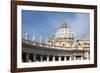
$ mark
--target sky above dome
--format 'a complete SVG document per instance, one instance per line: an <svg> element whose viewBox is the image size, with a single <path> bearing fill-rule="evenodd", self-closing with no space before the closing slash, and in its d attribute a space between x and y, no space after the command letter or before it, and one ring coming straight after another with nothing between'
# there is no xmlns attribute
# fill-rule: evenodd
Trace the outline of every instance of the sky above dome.
<svg viewBox="0 0 100 73"><path fill-rule="evenodd" d="M38 11L26 10L22 10L22 36L23 38L26 32L29 34L29 37L31 40L33 35L37 37L35 38L43 37L45 39L47 37L49 38L50 37L55 33L56 33L59 28L61 24L63 19L64 19L66 23L71 30L74 35L74 36L79 38L85 35L89 38L90 36L90 14L88 13L83 13L67 12L54 12L48 11L50 12L46 11Z"/></svg>

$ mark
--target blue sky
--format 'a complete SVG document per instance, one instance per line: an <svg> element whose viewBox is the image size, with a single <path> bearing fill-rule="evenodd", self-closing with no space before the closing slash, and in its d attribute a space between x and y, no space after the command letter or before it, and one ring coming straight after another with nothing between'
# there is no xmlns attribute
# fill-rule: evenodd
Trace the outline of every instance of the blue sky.
<svg viewBox="0 0 100 73"><path fill-rule="evenodd" d="M36 11L26 10L22 10L22 36L23 38L26 32L29 33L30 39L32 39L32 36L35 35L37 39L38 38L40 37L40 36L44 38L52 36L58 29L61 23L63 18L65 19L65 21L71 29L71 30L74 34L75 37L80 37L84 35L87 35L89 39L90 35L90 14L88 13L83 13L67 12L54 12L48 11L50 12L46 11Z"/></svg>

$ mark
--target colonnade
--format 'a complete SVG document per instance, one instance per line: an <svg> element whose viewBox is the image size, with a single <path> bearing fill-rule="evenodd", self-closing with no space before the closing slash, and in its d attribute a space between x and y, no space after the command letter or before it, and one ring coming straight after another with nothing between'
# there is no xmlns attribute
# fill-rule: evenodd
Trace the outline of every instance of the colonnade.
<svg viewBox="0 0 100 73"><path fill-rule="evenodd" d="M22 62L41 62L48 61L46 62L53 61L66 61L75 60L79 60L83 59L83 56L64 56L50 55L44 55L40 54L28 53L23 52L22 55Z"/></svg>

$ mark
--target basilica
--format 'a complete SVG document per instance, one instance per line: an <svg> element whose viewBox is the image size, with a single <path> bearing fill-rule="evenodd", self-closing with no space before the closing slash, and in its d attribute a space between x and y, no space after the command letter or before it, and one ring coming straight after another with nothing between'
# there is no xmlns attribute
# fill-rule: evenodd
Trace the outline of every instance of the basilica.
<svg viewBox="0 0 100 73"><path fill-rule="evenodd" d="M33 39L29 39L29 35L30 34L26 33L24 38L22 40L22 62L43 62L58 61L70 61L74 60L72 61L77 60L89 60L90 58L90 40L85 36L81 38L76 38L72 32L72 31L68 25L65 21L64 18L60 24L59 29L58 28L57 32L50 36L50 38L46 39L47 40L43 42L41 37L39 40L40 41L36 41L35 37L33 35Z"/></svg>

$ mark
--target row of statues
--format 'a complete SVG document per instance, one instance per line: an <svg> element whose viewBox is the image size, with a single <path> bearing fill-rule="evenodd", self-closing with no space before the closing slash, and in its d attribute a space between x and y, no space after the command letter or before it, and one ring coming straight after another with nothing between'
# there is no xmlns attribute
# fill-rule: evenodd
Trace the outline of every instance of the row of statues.
<svg viewBox="0 0 100 73"><path fill-rule="evenodd" d="M44 40L41 35L38 39L37 39L35 35L34 36L33 34L32 39L31 41L36 42L43 43L41 42L46 42L48 40L47 36ZM25 33L24 39L26 40L30 40L29 34L27 33Z"/></svg>

